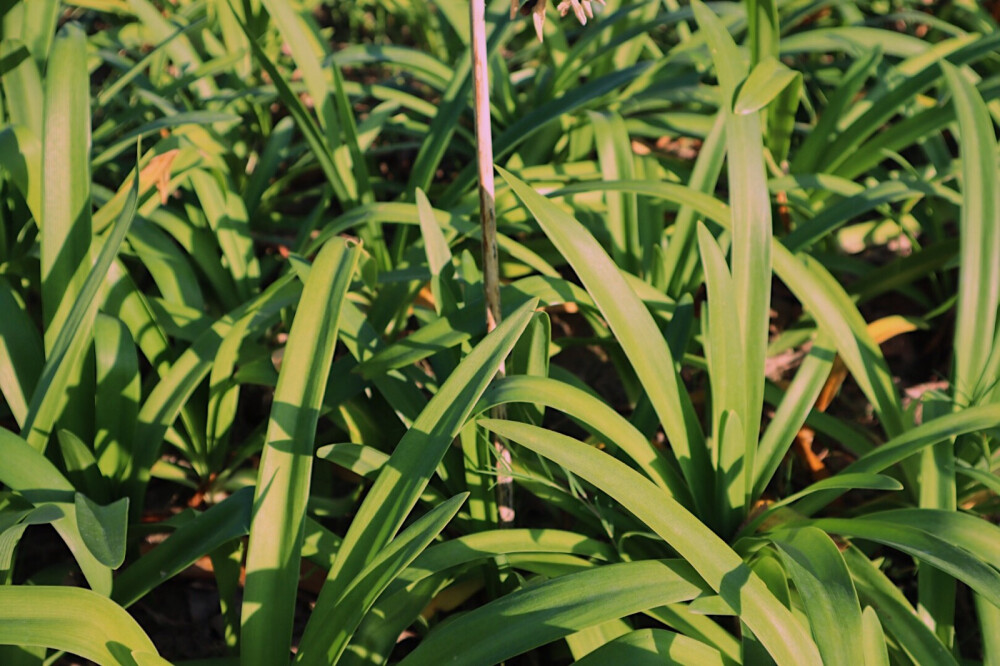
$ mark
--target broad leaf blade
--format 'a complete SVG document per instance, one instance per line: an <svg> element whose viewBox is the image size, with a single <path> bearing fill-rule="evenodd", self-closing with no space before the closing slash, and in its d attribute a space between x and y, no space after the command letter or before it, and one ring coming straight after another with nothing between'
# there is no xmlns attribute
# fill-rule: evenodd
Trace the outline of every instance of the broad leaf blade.
<svg viewBox="0 0 1000 666"><path fill-rule="evenodd" d="M106 598L89 590L69 587L25 586L0 586L0 644L15 645L38 645L69 652L104 665L110 666L125 663L121 649L125 650L124 655L130 655L133 651L157 655L156 647L131 616L119 606Z"/></svg>
<svg viewBox="0 0 1000 666"><path fill-rule="evenodd" d="M99 561L91 552L80 533L74 502L74 488L48 459L24 440L0 427L0 451L4 464L0 466L0 483L17 492L28 501L38 505L49 503L55 504L63 513L62 517L53 521L53 525L66 543L91 587L104 596L111 594L111 569Z"/></svg>
<svg viewBox="0 0 1000 666"><path fill-rule="evenodd" d="M105 506L98 505L81 493L75 493L75 504L77 519L81 535L86 545L98 561L112 569L118 568L124 562L129 501L127 497Z"/></svg>
<svg viewBox="0 0 1000 666"><path fill-rule="evenodd" d="M852 666L864 663L863 644L856 639L862 632L862 615L856 592L844 560L833 541L820 530L807 527L789 532L775 539L775 543L798 591L806 611L825 666Z"/></svg>

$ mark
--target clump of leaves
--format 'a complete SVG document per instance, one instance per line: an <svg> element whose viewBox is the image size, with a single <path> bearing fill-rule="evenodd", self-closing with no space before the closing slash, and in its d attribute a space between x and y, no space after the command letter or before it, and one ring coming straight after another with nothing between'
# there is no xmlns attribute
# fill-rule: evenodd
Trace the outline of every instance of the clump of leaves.
<svg viewBox="0 0 1000 666"><path fill-rule="evenodd" d="M578 18L543 33L546 2L527 3L538 36L507 17L508 0L489 2L486 47L490 68L502 324L486 334L471 109L471 48L464 4L394 1L392 19L370 4L181 1L163 11L146 0L73 5L16 2L1 16L0 215L0 663L43 664L64 650L102 664L166 663L130 611L165 581L211 561L222 621L215 663L498 663L524 653L546 663L941 663L998 658L1000 590L995 519L1000 226L997 188L996 20L979 6L863 3L619 3L564 2L554 9ZM511 450L519 523L499 530L494 436ZM69 550L35 558L45 542L49 524ZM506 418L486 418L497 405L509 405Z"/></svg>

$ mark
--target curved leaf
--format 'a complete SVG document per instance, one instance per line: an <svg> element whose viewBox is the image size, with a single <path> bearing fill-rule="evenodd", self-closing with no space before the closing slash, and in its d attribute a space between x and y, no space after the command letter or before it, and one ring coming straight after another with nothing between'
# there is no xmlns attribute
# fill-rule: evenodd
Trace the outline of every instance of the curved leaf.
<svg viewBox="0 0 1000 666"><path fill-rule="evenodd" d="M650 560L603 566L590 570L558 577L550 581L519 590L462 615L432 631L400 664L404 666L430 666L448 662L457 666L496 663L584 628L649 608L691 599L703 592L700 582L687 563L665 560ZM463 650L455 651L456 644L462 644Z"/></svg>
<svg viewBox="0 0 1000 666"><path fill-rule="evenodd" d="M429 402L396 446L351 523L338 556L317 601L316 607L300 642L297 663L327 664L329 647L324 636L328 626L327 620L335 611L337 602L350 583L391 539L413 507L446 451L467 420L474 406L530 320L537 301L533 299L510 315L463 360Z"/></svg>
<svg viewBox="0 0 1000 666"><path fill-rule="evenodd" d="M35 586L0 586L0 644L34 646L42 646L69 652L91 660L103 666L131 666L131 655L133 651L157 655L155 646L131 616L119 606L101 595L83 588Z"/></svg>
<svg viewBox="0 0 1000 666"><path fill-rule="evenodd" d="M573 663L579 666L614 666L625 664L632 666L721 666L728 663L717 650L701 642L683 635L660 629L642 629L631 632L613 640Z"/></svg>
<svg viewBox="0 0 1000 666"><path fill-rule="evenodd" d="M522 402L537 401L541 404L559 410L578 421L597 435L603 437L631 458L649 478L683 504L690 505L690 493L675 469L637 429L605 402L584 390L551 378L520 375L512 375L499 379L493 383L484 395L481 403L476 408L477 413L487 412L493 406L510 402Z"/></svg>
<svg viewBox="0 0 1000 666"><path fill-rule="evenodd" d="M733 112L738 115L744 115L757 112L764 108L768 105L801 74L790 69L773 57L769 56L757 64L751 71L739 91L733 107Z"/></svg>
<svg viewBox="0 0 1000 666"><path fill-rule="evenodd" d="M574 218L505 170L498 167L499 173L533 214L554 245L570 264L602 313L631 363L661 422L694 497L694 504L703 515L709 506L708 495L712 486L710 465L705 452L704 437L689 397L679 379L672 355L663 336L652 317L611 260L597 242Z"/></svg>
<svg viewBox="0 0 1000 666"><path fill-rule="evenodd" d="M110 595L112 582L110 568L98 561L87 546L80 532L74 501L74 488L48 459L24 440L0 427L0 454L4 462L0 467L0 483L17 492L34 505L55 504L62 512L62 516L52 522L70 550L92 588L104 596Z"/></svg>
<svg viewBox="0 0 1000 666"><path fill-rule="evenodd" d="M854 586L843 558L833 540L819 529L806 527L774 536L774 542L798 592L810 621L810 626L826 666L853 666L865 663L862 645L857 639L862 633L862 613Z"/></svg>
<svg viewBox="0 0 1000 666"><path fill-rule="evenodd" d="M610 495L660 536L696 569L700 576L734 608L779 665L817 664L821 661L816 646L800 624L731 548L696 518L661 490L622 463L569 437L529 425L497 420L481 420L482 424L502 436L511 439L565 467Z"/></svg>
<svg viewBox="0 0 1000 666"><path fill-rule="evenodd" d="M924 530L896 521L867 517L850 519L828 518L813 520L808 523L826 531L849 537L873 541L901 550L965 583L996 606L1000 607L1000 573L966 550L941 537Z"/></svg>
<svg viewBox="0 0 1000 666"><path fill-rule="evenodd" d="M177 528L167 539L124 569L115 579L111 598L123 607L129 607L158 585L181 572L207 553L212 552L225 543L248 534L253 495L252 488L244 488Z"/></svg>

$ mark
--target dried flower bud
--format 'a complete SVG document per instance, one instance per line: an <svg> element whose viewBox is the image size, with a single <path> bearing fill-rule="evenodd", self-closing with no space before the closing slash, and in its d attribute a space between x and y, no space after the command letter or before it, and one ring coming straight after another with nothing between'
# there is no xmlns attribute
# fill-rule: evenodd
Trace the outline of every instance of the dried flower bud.
<svg viewBox="0 0 1000 666"><path fill-rule="evenodd" d="M511 7L511 18L513 19L519 11L521 15L531 14L537 37L542 43L547 0L526 0L519 7L518 0L512 0ZM588 18L594 18L593 5L594 0L563 0L556 6L561 16L565 16L571 9L580 25L586 25ZM605 5L605 0L597 0L601 5Z"/></svg>

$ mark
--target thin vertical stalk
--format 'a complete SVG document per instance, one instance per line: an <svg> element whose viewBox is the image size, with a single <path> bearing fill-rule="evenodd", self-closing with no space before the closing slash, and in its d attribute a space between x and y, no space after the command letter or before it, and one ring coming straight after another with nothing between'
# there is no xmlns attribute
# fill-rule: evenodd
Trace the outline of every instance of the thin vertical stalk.
<svg viewBox="0 0 1000 666"><path fill-rule="evenodd" d="M489 78L485 12L485 0L470 0L470 21L472 44L474 91L474 108L483 256L483 281L486 305L487 332L494 330L501 320L495 202L495 191L489 91ZM497 500L499 525L504 526L513 523L513 485L510 452L497 437L493 443L497 457ZM501 406L491 410L491 417L499 419L505 418L505 408ZM505 372L505 364L501 363L497 374L501 378Z"/></svg>

